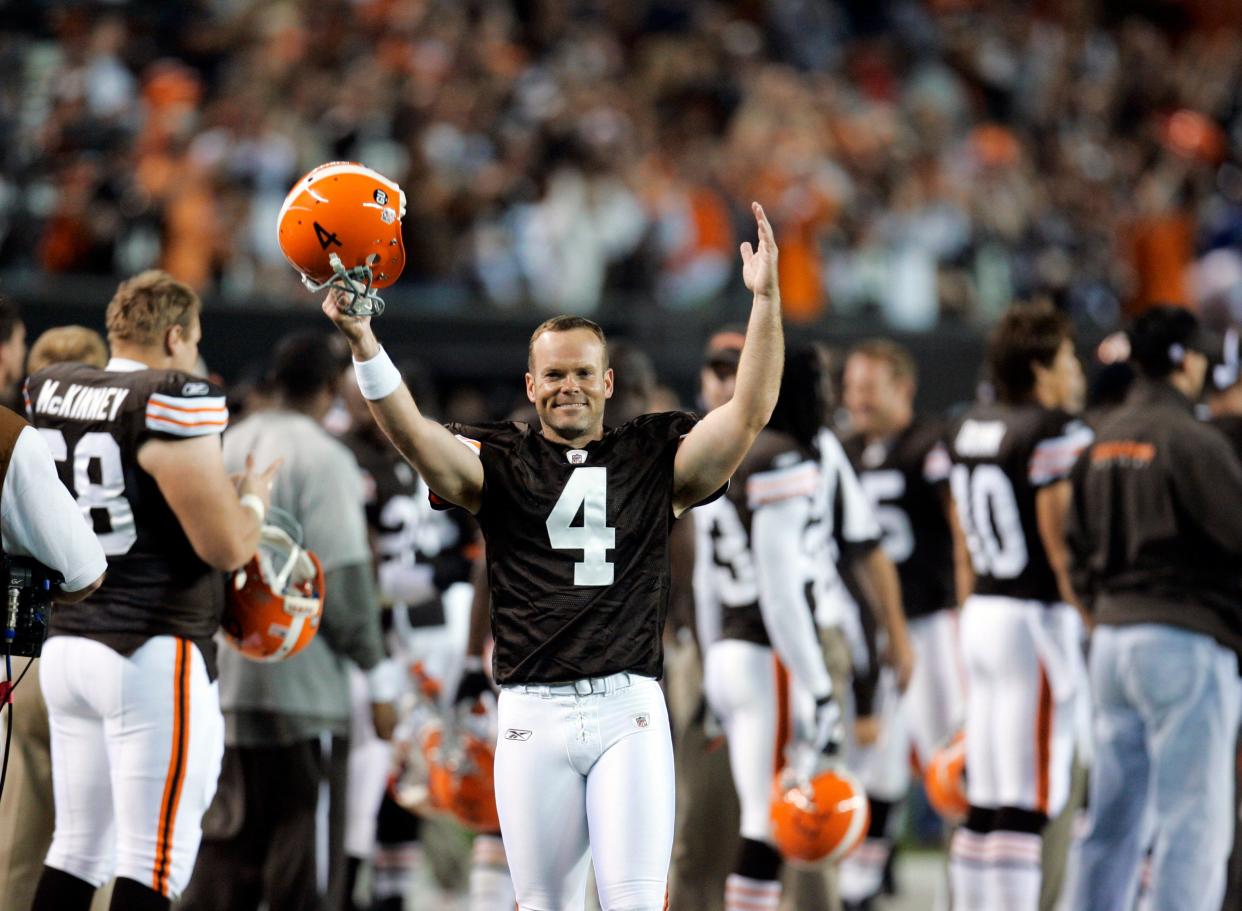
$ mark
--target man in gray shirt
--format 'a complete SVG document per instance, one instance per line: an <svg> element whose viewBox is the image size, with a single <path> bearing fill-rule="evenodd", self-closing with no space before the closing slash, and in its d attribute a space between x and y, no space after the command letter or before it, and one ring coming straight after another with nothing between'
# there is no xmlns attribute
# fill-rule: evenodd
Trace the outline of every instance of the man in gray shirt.
<svg viewBox="0 0 1242 911"><path fill-rule="evenodd" d="M221 701L226 721L226 754L217 797L204 820L204 840L193 877L182 904L183 911L255 909L265 900L273 908L308 909L319 907L318 883L325 872L316 868L316 822L321 779L329 782L327 907L339 907L344 879L344 797L350 711L346 661L352 661L368 674L375 725L381 737L391 736L397 670L384 657L364 514L362 481L354 456L319 424L334 400L341 362L324 333L302 332L287 336L276 349L271 377L278 397L276 408L250 416L226 433L225 464L236 471L251 452L257 460L284 458L284 466L272 494L272 506L288 512L303 526L303 544L319 557L325 572L325 603L318 634L304 650L280 663L258 663L226 648L220 654Z"/></svg>

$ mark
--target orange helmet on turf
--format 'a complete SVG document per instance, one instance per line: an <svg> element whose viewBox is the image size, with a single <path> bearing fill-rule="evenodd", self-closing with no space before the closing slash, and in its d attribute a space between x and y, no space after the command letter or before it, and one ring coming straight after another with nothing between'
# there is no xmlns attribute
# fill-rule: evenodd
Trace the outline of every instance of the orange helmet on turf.
<svg viewBox="0 0 1242 911"><path fill-rule="evenodd" d="M951 823L959 823L965 820L969 809L969 804L966 792L966 750L963 732L959 732L949 743L936 750L931 757L924 775L924 787L929 803L944 820Z"/></svg>
<svg viewBox="0 0 1242 911"><path fill-rule="evenodd" d="M313 292L336 286L352 296L349 312L355 315L379 315L385 304L373 289L391 286L400 275L406 263L400 225L406 209L405 195L397 184L377 172L355 162L331 162L315 168L300 179L288 193L278 217L278 242L287 260L301 273L304 285Z"/></svg>
<svg viewBox="0 0 1242 911"><path fill-rule="evenodd" d="M809 780L791 780L784 771L775 778L771 817L774 844L787 861L814 864L824 860L838 861L850 852L862 841L869 824L869 804L864 789L854 777L844 770L829 770L817 774Z"/></svg>
<svg viewBox="0 0 1242 911"><path fill-rule="evenodd" d="M271 509L261 530L259 549L247 564L233 573L226 586L226 605L220 625L226 641L248 658L259 661L279 661L296 654L309 643L317 631L323 607L324 573L317 556L299 545L301 530L296 521L278 509Z"/></svg>
<svg viewBox="0 0 1242 911"><path fill-rule="evenodd" d="M429 768L427 784L431 807L449 812L463 824L478 831L493 832L500 830L494 788L494 754L492 746L474 734L464 733L446 738L442 730L434 730L423 740L424 752Z"/></svg>

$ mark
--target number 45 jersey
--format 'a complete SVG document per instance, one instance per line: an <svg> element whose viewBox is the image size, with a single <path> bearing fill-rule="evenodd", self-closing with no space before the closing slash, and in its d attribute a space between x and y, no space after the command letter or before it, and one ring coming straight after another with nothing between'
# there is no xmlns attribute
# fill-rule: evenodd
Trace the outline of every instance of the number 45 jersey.
<svg viewBox="0 0 1242 911"><path fill-rule="evenodd" d="M446 426L479 454L484 470L483 502L476 516L485 538L492 607L495 676L498 684L568 681L626 671L659 679L663 668L662 637L670 580L668 538L674 516L672 507L674 459L679 440L698 422L692 414L673 412L642 416L617 428L607 428L603 438L578 449L548 440L536 427L519 423Z"/></svg>
<svg viewBox="0 0 1242 911"><path fill-rule="evenodd" d="M218 626L223 606L223 578L197 556L153 478L139 466L137 452L148 440L180 440L207 435L219 437L228 421L224 392L214 384L179 371L146 369L135 362L113 359L106 369L67 363L50 366L27 380L26 401L29 418L51 448L61 479L90 520L108 558L108 572L100 589L80 604L55 606L50 633L91 637L128 656L154 635L172 635L186 638L198 644L214 677L214 650L211 639Z"/></svg>
<svg viewBox="0 0 1242 911"><path fill-rule="evenodd" d="M953 501L967 543L975 576L974 594L1052 603L1062 601L1038 528L1035 499L1039 490L1068 478L1072 465L1093 437L1089 427L1065 412L1033 404L1019 405L988 404L973 407L951 424L947 436L952 464L950 479Z"/></svg>

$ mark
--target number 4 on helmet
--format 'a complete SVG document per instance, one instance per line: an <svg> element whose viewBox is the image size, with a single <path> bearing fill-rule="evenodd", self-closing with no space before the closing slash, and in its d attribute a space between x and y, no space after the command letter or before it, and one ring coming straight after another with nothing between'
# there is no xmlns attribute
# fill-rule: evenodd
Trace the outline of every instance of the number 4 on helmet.
<svg viewBox="0 0 1242 911"><path fill-rule="evenodd" d="M372 316L383 313L384 302L374 289L388 287L398 279L406 263L400 225L406 210L405 194L395 182L360 164L352 162L332 162L319 166L302 177L288 193L278 217L278 242L285 257L301 275L304 286L315 292L337 287L350 297L349 315Z"/></svg>

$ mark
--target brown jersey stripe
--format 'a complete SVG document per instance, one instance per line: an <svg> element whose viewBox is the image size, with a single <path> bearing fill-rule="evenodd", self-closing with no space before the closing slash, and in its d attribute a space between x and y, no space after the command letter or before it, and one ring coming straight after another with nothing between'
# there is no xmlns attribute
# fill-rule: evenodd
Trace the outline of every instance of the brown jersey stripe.
<svg viewBox="0 0 1242 911"><path fill-rule="evenodd" d="M158 820L157 838L152 889L162 895L167 894L171 863L171 850L177 810L183 788L188 752L189 718L189 686L190 644L187 639L177 638L173 686L173 708L172 745L168 770Z"/></svg>

